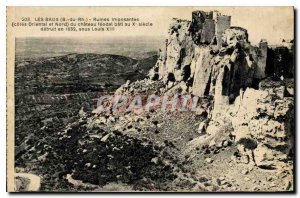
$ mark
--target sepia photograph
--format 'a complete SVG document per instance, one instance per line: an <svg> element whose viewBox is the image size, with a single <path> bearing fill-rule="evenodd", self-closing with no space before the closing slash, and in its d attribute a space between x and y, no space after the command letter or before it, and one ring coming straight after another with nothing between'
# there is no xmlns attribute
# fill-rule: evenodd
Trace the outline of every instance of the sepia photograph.
<svg viewBox="0 0 300 198"><path fill-rule="evenodd" d="M295 192L295 90L294 7L14 7L7 7L7 192L195 192L202 193L213 192L248 193L263 192Z"/></svg>

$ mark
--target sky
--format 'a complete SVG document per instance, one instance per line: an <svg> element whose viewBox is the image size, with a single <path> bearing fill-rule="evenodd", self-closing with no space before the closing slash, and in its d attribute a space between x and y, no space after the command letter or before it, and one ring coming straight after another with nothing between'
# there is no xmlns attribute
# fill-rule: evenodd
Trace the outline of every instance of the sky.
<svg viewBox="0 0 300 198"><path fill-rule="evenodd" d="M15 37L82 37L91 38L96 37L101 38L127 36L166 36L172 18L179 18L191 20L192 11L197 10L211 11L216 10L220 11L222 14L231 16L231 25L243 27L248 30L249 39L252 44L257 44L262 38L267 40L270 45L279 44L282 39L293 39L294 35L294 12L293 7L10 7L8 11L8 26L10 26L12 21L21 21L21 17L29 17L33 20L37 17L96 17L139 17L141 21L154 23L152 27L117 27L115 31L105 32L41 32L38 27L22 27L12 28L9 30Z"/></svg>

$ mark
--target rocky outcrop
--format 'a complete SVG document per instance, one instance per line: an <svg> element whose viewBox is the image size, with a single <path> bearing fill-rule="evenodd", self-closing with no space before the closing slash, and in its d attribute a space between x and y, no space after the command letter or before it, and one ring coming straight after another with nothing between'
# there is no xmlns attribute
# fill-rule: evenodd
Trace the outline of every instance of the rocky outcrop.
<svg viewBox="0 0 300 198"><path fill-rule="evenodd" d="M197 124L196 131L199 137L191 138L183 152L194 155L193 151L198 150L206 155L214 155L233 145L235 150L230 159L230 163L237 163L252 164L260 171L277 169L291 175L292 168L291 161L293 154L294 144L293 140L294 134L294 88L293 79L284 79L287 75L282 76L282 72L269 73L270 65L270 59L284 67L280 57L282 51L273 56L269 57L270 49L266 40L262 39L258 46L254 46L249 42L247 29L239 27L230 27L230 17L211 12L194 11L192 15L192 21L173 19L169 29L169 36L166 42L165 49L160 50L157 63L150 71L148 75L151 78L126 84L117 90L116 94L132 94L149 93L174 95L179 94L186 94L198 96L202 99L210 99L210 103L195 115L189 114L189 120L198 116L202 117ZM212 156L204 159L207 164L215 163ZM291 185L289 177L286 188L289 189ZM248 167L252 170L254 166L242 165ZM272 64L273 72L276 65ZM243 174L249 174L243 170ZM161 133L155 130L156 134Z"/></svg>
<svg viewBox="0 0 300 198"><path fill-rule="evenodd" d="M255 68L255 63L251 59L252 54L250 48L252 47L248 41L248 37L247 32L245 29L235 27L229 29L225 31L222 38L223 42L223 47L216 58L218 60L214 66L212 71L211 86L210 95L215 95L215 103L222 105L224 101L233 101L235 97L239 94L239 89L251 86L253 77L253 72Z"/></svg>
<svg viewBox="0 0 300 198"><path fill-rule="evenodd" d="M281 164L280 162L282 162L287 159L292 152L294 145L293 141L294 133L294 99L291 97L283 97L282 92L277 90L274 86L271 90L270 88L256 90L249 88L236 99L233 110L231 112L232 116L232 124L234 129L234 133L241 157L246 159L245 163L249 163L251 162L261 167L272 169ZM249 147L249 145L253 145L253 147Z"/></svg>
<svg viewBox="0 0 300 198"><path fill-rule="evenodd" d="M193 94L201 97L211 95L217 98L223 98L219 101L233 101L238 94L240 88L244 88L252 85L253 78L260 78L264 77L264 73L258 72L258 68L265 68L258 53L262 53L260 49L251 45L248 40L248 31L240 27L230 27L230 17L218 15L214 18L214 12L195 11L192 15L192 21L173 19L169 29L169 36L167 40L165 49L161 51L158 61L155 66L149 73L149 77L153 80L161 79L168 88L169 83L184 82L186 86L186 91Z"/></svg>
<svg viewBox="0 0 300 198"><path fill-rule="evenodd" d="M193 79L194 79L192 87L192 93L195 95L202 96L207 95L209 91L213 67L212 67L214 63L214 57L211 53L211 48L207 47L200 46L195 48L195 54L191 67L191 74Z"/></svg>
<svg viewBox="0 0 300 198"><path fill-rule="evenodd" d="M19 192L26 191L32 192L41 190L40 189L41 183L41 178L38 176L33 174L27 173L15 173L15 190Z"/></svg>
<svg viewBox="0 0 300 198"><path fill-rule="evenodd" d="M267 41L262 39L258 47L251 45L248 39L248 33L246 29L239 27L230 27L230 16L224 16L217 12L194 11L192 14L192 21L173 19L169 29L169 36L166 42L166 46L164 50L160 51L160 56L158 62L148 75L153 80L161 79L167 88L184 82L185 91L201 97L210 95L215 97L215 104L225 104L232 103L239 94L240 89L248 87L258 88L258 82L271 73L281 75L285 64L289 67L286 76L290 75L292 66L290 66L288 48L284 46L274 49L274 56L267 57L270 52ZM273 62L269 60L274 58ZM269 66L272 62L272 68ZM291 52L293 47L290 47Z"/></svg>
<svg viewBox="0 0 300 198"><path fill-rule="evenodd" d="M178 81L185 80L185 72L190 65L192 60L194 44L191 36L189 32L190 23L189 21L185 21L174 19L170 27L169 32L169 37L166 42L166 48L165 57L160 58L166 60L159 65L159 76L165 81Z"/></svg>
<svg viewBox="0 0 300 198"><path fill-rule="evenodd" d="M173 90L179 87L187 92L200 97L213 96L214 102L212 110L206 121L200 123L199 129L203 135L195 141L202 144L221 141L233 141L238 145L240 160L249 163L253 163L261 167L272 167L287 159L293 149L294 117L293 83L288 80L283 80L283 77L291 77L293 72L292 45L277 47L273 49L269 48L267 41L263 38L258 46L253 46L248 40L248 33L246 29L239 27L230 27L230 16L224 16L216 12L194 11L192 15L192 22L175 19L171 24L165 50L161 51L159 60L151 73L152 79L161 79L166 88L160 90ZM224 137L220 139L221 130L228 130L224 135L231 138ZM278 76L273 79L267 78L269 76Z"/></svg>

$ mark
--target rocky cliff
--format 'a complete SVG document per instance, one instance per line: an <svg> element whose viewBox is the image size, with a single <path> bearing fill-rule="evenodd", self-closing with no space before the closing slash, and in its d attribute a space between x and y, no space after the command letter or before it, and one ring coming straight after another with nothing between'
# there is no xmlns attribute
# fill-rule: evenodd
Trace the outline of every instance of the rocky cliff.
<svg viewBox="0 0 300 198"><path fill-rule="evenodd" d="M293 77L293 42L273 48L269 47L266 40L262 39L258 46L254 46L249 42L247 29L239 27L230 27L230 16L224 16L217 12L194 11L192 15L192 21L173 19L169 29L169 36L166 41L165 49L161 50L159 60L149 73L150 79L162 81L165 87L160 91L165 92L176 87L183 93L187 93L201 97L213 96L213 105L207 120L199 124L199 129L207 134L198 138L205 140L208 136L211 142L211 135L218 136L220 128L230 125L233 131L227 134L234 136L234 142L243 146L239 150L240 154L247 157L247 163L251 162L262 167L272 167L287 159L293 149L294 125L293 79L287 79ZM245 144L253 144L249 149Z"/></svg>
<svg viewBox="0 0 300 198"><path fill-rule="evenodd" d="M219 161L218 168L213 168L212 178L223 173L215 173L220 169L224 172L228 172L227 176L244 183L242 189L247 190L254 184L245 184L252 181L249 177L241 178L232 174L239 170L239 164L246 164L247 170L241 170L242 174L246 175L255 167L251 174L258 185L253 187L253 191L264 189L275 189L290 190L292 184L293 166L292 162L293 156L295 131L294 106L293 41L277 46L269 46L266 40L262 39L258 46L254 46L249 42L247 30L241 27L234 27L230 26L231 17L223 15L217 12L194 11L191 21L174 18L169 28L169 34L166 40L164 49L160 50L158 60L153 68L148 72L149 79L128 83L117 90L116 94L165 94L169 95L184 94L200 97L202 101L201 110L195 114L191 113L184 116L191 120L198 119L198 137L191 138L180 150L179 156L185 153L194 157L200 148L201 153L198 157L210 155L212 157L204 159L207 164L214 163L214 159L219 159L212 155L223 151L227 147L236 149L232 156ZM263 184L270 187L261 187L259 178L270 170L275 170L277 179L266 179L274 183ZM232 184L222 178L217 181L218 190L231 189ZM182 136L190 133L190 124L180 123ZM178 115L172 114L175 127L168 125L164 132L169 135L177 125L176 119ZM199 187L207 190L214 191L214 185L208 183L208 178L204 186ZM199 165L197 170L203 174L198 168L210 169L210 165ZM167 115L159 115L160 120L166 119ZM279 182L285 182L285 186L279 187ZM229 159L228 163L232 169L223 163ZM227 188L221 187L222 183L227 184ZM197 159L192 162L197 165Z"/></svg>
<svg viewBox="0 0 300 198"><path fill-rule="evenodd" d="M150 73L150 79L161 79L166 85L173 84L180 82L184 82L186 86L185 91L201 97L208 95L216 95L216 99L226 95L228 101L233 101L238 94L240 88L250 87L253 83L253 79L259 77L264 77L260 70L266 66L260 66L265 59L266 49L252 46L248 40L248 35L247 30L239 27L229 27L222 32L221 36L218 31L214 36L209 36L210 41L208 43L206 34L210 35L214 28L206 25L207 21L203 19L203 12L201 12L199 22L195 23L197 17L194 16L193 22L174 19L169 29L169 37L166 41L165 49L161 51L159 60ZM219 22L209 18L217 27ZM214 41L215 40L222 40L221 44ZM197 28L201 28L196 32Z"/></svg>

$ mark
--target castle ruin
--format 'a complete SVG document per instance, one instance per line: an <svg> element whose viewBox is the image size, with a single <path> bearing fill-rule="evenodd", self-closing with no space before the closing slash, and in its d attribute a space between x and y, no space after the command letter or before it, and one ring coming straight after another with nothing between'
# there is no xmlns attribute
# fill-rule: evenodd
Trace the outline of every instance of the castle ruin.
<svg viewBox="0 0 300 198"><path fill-rule="evenodd" d="M159 60L150 75L151 79L160 79L170 86L174 83L184 81L186 84L188 92L201 97L207 95L217 96L216 94L225 96L233 99L238 95L241 88L252 87L258 87L258 83L263 79L269 76L278 76L289 77L293 76L293 58L293 41L285 41L283 45L272 48L269 46L267 40L262 39L257 46L252 45L248 39L248 31L241 27L231 26L231 16L223 15L217 11L213 11L207 12L198 10L192 13L192 21L178 19L174 18L169 29L169 36L166 42L165 49L160 52Z"/></svg>

